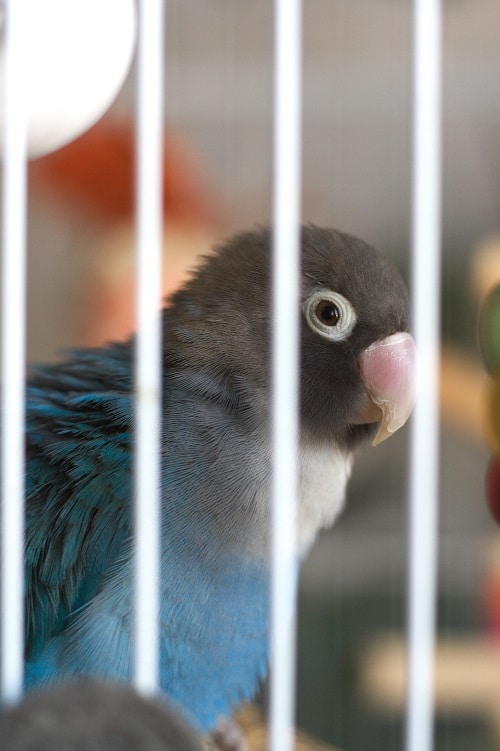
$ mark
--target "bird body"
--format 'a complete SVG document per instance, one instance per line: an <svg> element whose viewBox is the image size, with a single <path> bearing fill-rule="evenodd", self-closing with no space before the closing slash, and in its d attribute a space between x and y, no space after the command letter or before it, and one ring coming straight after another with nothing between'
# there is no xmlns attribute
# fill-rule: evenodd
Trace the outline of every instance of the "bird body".
<svg viewBox="0 0 500 751"><path fill-rule="evenodd" d="M65 676L86 675L126 678L132 674L133 580L131 487L133 403L129 374L120 375L120 367L130 356L123 345L98 352L98 358L110 357L106 367L110 380L97 385L93 379L96 367L102 379L104 363L90 361L88 352L83 352L82 366L92 377L77 382L79 353L71 361L71 374L65 382L65 368L44 369L28 392L29 470L27 536L29 648L26 677L30 687ZM248 698L266 668L267 574L261 542L248 537L250 552L243 558L238 555L236 539L233 551L221 531L213 488L206 488L210 464L201 419L197 423L188 393L174 387L166 391L165 422L168 440L162 472L164 489L161 552L161 683L166 692L191 712L205 730L218 715L227 714L234 698ZM263 466L256 448L252 487L246 493L261 494L269 479L260 480ZM252 674L248 693L240 686L242 671ZM53 466L69 478L65 496L60 476L53 477ZM236 529L236 512L225 517L223 524ZM49 441L42 431L49 419L53 434ZM42 468L31 473L32 452ZM218 688L222 678L213 665L224 666L223 689ZM55 373L58 391L45 379ZM190 432L185 412L188 408L194 421ZM182 435L175 427L180 420L183 426ZM35 448L38 435L44 444ZM248 446L247 464L253 449Z"/></svg>
<svg viewBox="0 0 500 751"><path fill-rule="evenodd" d="M174 294L163 312L163 368L161 450L161 482L160 673L162 690L185 708L202 730L209 729L239 701L251 697L267 666L270 557L270 493L272 469L270 443L270 230L239 235L210 256L184 287ZM29 686L80 675L128 678L132 671L133 569L132 455L134 447L133 338L125 343L72 353L65 363L35 369L29 381L27 401L26 682ZM319 529L330 525L341 509L355 451L379 429L391 433L409 415L409 375L406 289L394 268L366 244L342 233L310 227L302 230L302 300L302 324L297 564L311 545ZM397 380L398 398L393 404L387 394Z"/></svg>

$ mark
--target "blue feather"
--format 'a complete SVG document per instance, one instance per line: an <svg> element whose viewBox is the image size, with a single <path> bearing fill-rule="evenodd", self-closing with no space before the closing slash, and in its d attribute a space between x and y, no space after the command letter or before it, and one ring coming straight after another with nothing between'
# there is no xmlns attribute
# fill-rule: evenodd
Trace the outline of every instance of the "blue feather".
<svg viewBox="0 0 500 751"><path fill-rule="evenodd" d="M103 675L119 678L131 678L132 579L131 560L131 461L133 417L130 370L132 363L131 350L121 346L74 353L70 362L37 370L28 388L27 403L27 638L26 684L31 687L74 675ZM204 730L214 725L218 714L227 714L235 701L251 696L266 667L268 565L225 550L215 518L206 517L207 491L202 494L197 508L196 498L210 468L214 449L224 450L221 435L207 423L206 400L209 395L215 408L225 411L236 402L231 389L192 377L166 391L162 480L163 518L161 600L161 685L164 692L183 705ZM197 459L185 451L188 444L197 449Z"/></svg>

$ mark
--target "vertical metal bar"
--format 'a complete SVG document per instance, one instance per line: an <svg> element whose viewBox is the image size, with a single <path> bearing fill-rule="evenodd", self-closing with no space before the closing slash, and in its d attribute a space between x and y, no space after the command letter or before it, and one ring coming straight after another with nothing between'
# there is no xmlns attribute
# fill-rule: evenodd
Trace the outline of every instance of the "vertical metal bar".
<svg viewBox="0 0 500 751"><path fill-rule="evenodd" d="M140 0L139 5L139 19L137 91L138 126L137 131L137 261L138 269L137 296L136 391L137 402L136 417L135 483L136 504L136 566L135 649L134 677L137 688L144 693L153 693L157 690L159 678L159 635L160 505L160 449L161 339L161 324L159 314L161 295L161 267L163 243L162 196L163 142L163 37L164 31L163 0Z"/></svg>
<svg viewBox="0 0 500 751"><path fill-rule="evenodd" d="M414 96L412 256L413 272L413 312L415 337L420 360L418 397L412 423L410 458L410 500L409 523L410 547L408 630L409 634L409 678L407 712L406 747L408 751L430 751L433 746L433 676L435 641L435 610L437 563L438 511L438 371L440 316L441 173L441 9L439 0L414 0Z"/></svg>
<svg viewBox="0 0 500 751"><path fill-rule="evenodd" d="M3 45L5 68L3 119L4 138L3 142L2 293L2 427L1 436L2 458L1 468L2 485L1 632L1 694L4 702L13 703L21 697L23 688L24 614L23 610L24 584L24 453L26 301L26 219L27 207L26 188L27 120L25 101L25 67L26 59L23 41L23 26L26 10L23 0L6 1Z"/></svg>
<svg viewBox="0 0 500 751"><path fill-rule="evenodd" d="M271 748L275 751L290 751L293 746L295 677L295 647L296 569L295 552L298 463L298 435L299 421L298 398L299 333L300 193L301 151L301 0L275 0L275 81L273 235L273 314L272 341L273 363L273 406L272 415L273 433L273 534L271 598ZM282 311L287 309L287 326L282 325Z"/></svg>

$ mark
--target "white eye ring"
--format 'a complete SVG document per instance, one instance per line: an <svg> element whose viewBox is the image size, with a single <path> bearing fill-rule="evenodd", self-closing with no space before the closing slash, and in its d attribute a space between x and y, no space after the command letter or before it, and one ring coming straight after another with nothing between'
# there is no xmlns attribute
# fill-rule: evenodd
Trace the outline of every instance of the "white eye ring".
<svg viewBox="0 0 500 751"><path fill-rule="evenodd" d="M310 328L324 338L333 341L341 341L346 339L352 331L357 320L354 308L348 300L340 294L329 289L319 289L312 293L303 304L303 313Z"/></svg>

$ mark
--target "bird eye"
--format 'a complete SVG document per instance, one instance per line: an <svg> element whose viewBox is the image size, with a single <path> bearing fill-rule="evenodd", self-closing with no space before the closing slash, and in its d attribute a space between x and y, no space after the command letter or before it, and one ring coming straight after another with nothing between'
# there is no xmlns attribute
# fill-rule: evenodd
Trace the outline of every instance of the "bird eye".
<svg viewBox="0 0 500 751"><path fill-rule="evenodd" d="M338 293L328 289L317 290L308 297L303 306L303 311L307 322L310 328L324 338L334 341L341 341L347 338L356 324L356 315L353 307L347 299Z"/></svg>
<svg viewBox="0 0 500 751"><path fill-rule="evenodd" d="M322 300L316 308L315 313L316 317L322 321L327 326L336 326L340 320L341 314L337 304L333 303L329 300Z"/></svg>

